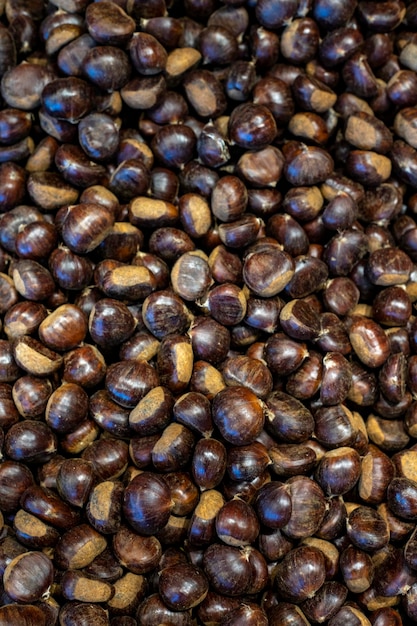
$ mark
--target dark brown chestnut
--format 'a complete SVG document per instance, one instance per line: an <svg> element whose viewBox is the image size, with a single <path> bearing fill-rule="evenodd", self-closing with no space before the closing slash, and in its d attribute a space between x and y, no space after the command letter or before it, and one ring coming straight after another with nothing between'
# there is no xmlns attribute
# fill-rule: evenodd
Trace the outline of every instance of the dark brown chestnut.
<svg viewBox="0 0 417 626"><path fill-rule="evenodd" d="M364 506L360 506L353 509L348 518L347 523L347 532L350 539L355 546L368 552L373 552L382 548L389 542L389 530L385 521L379 513L370 507Z"/></svg>
<svg viewBox="0 0 417 626"><path fill-rule="evenodd" d="M12 559L5 569L3 576L4 589L12 600L23 603L30 603L41 599L42 595L48 590L53 581L53 574L54 570L52 561L46 555L39 551L28 551Z"/></svg>
<svg viewBox="0 0 417 626"><path fill-rule="evenodd" d="M30 463L45 463L57 453L57 440L55 435L49 426L42 421L25 419L26 420L13 424L7 431L4 443L4 450L9 458L15 461Z"/></svg>
<svg viewBox="0 0 417 626"><path fill-rule="evenodd" d="M291 539L305 538L314 535L320 527L324 518L326 506L324 494L320 486L314 481L306 476L299 476L290 477L286 483L287 489L292 503L291 514L288 522L283 528L283 532Z"/></svg>
<svg viewBox="0 0 417 626"><path fill-rule="evenodd" d="M289 552L277 566L275 576L275 584L281 598L285 601L299 603L314 595L321 587L324 583L326 574L325 569L325 561L323 553L316 548L302 545Z"/></svg>
<svg viewBox="0 0 417 626"><path fill-rule="evenodd" d="M230 140L239 146L246 149L257 149L262 148L273 141L277 133L277 127L273 116L269 109L263 104L244 103L235 108L231 114L228 127Z"/></svg>
<svg viewBox="0 0 417 626"><path fill-rule="evenodd" d="M213 400L212 410L213 422L219 429L223 437L230 443L237 445L246 445L252 443L261 432L264 424L264 414L260 401L254 393L245 387L237 386L233 387L228 387L216 394Z"/></svg>
<svg viewBox="0 0 417 626"><path fill-rule="evenodd" d="M165 482L155 474L148 472L144 472L134 477L126 487L123 500L123 511L126 518L130 525L138 532L145 535L151 535L163 528L168 521L173 504L172 502L169 488Z"/></svg>
<svg viewBox="0 0 417 626"><path fill-rule="evenodd" d="M203 571L191 564L185 563L180 563L163 568L159 577L159 591L163 600L170 609L178 611L185 611L198 605L203 601L207 594L209 589L208 581Z"/></svg>
<svg viewBox="0 0 417 626"><path fill-rule="evenodd" d="M269 528L281 528L287 524L291 517L292 503L288 490L284 484L278 481L271 481L261 487L256 496L254 506L261 523Z"/></svg>
<svg viewBox="0 0 417 626"><path fill-rule="evenodd" d="M58 493L65 501L74 506L82 507L86 504L90 491L93 486L95 479L93 465L83 459L78 458L74 459L65 459L60 466L56 480Z"/></svg>
<svg viewBox="0 0 417 626"><path fill-rule="evenodd" d="M320 460L315 473L315 478L323 490L326 495L341 495L351 490L359 479L361 472L361 468L360 457L357 451L352 448L346 447L341 447L334 450L327 451Z"/></svg>
<svg viewBox="0 0 417 626"><path fill-rule="evenodd" d="M194 480L200 489L212 489L218 486L222 480L226 470L226 449L224 445L221 441L208 437L199 440L195 446L192 461L191 469Z"/></svg>
<svg viewBox="0 0 417 626"><path fill-rule="evenodd" d="M203 565L204 571L214 591L230 596L239 596L244 593L250 582L250 565L249 561L246 557L245 549L241 549L236 547L213 543L204 551L203 560Z"/></svg>

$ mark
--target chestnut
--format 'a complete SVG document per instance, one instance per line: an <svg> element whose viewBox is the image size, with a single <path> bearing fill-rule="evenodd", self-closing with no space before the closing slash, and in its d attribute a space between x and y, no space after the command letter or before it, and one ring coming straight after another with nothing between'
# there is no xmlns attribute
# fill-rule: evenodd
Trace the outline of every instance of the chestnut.
<svg viewBox="0 0 417 626"><path fill-rule="evenodd" d="M307 300L299 299L294 299L286 303L280 312L280 320L281 326L285 333L292 338L304 341L316 339L320 333L320 320L319 315L313 307L309 304Z"/></svg>
<svg viewBox="0 0 417 626"><path fill-rule="evenodd" d="M107 540L88 524L81 524L63 533L57 545L54 559L57 566L62 569L80 569L90 564L94 558L103 552L107 545Z"/></svg>
<svg viewBox="0 0 417 626"><path fill-rule="evenodd" d="M148 472L144 472L134 477L126 487L123 499L123 511L127 521L138 532L145 535L151 535L163 528L168 521L173 504L171 498L169 488L163 480L155 474Z"/></svg>
<svg viewBox="0 0 417 626"><path fill-rule="evenodd" d="M113 549L114 553L120 564L127 568L129 572L138 575L142 575L152 571L158 564L162 555L162 547L158 539L154 536L142 536L123 525L115 533L112 540Z"/></svg>
<svg viewBox="0 0 417 626"><path fill-rule="evenodd" d="M49 396L45 409L45 420L52 430L58 433L66 433L71 431L83 421L87 417L88 409L88 397L83 388L75 383L65 383L54 390Z"/></svg>
<svg viewBox="0 0 417 626"><path fill-rule="evenodd" d="M167 426L154 446L151 454L152 462L155 468L160 471L177 471L186 466L191 457L194 444L194 437L192 432L187 427L177 423L172 423Z"/></svg>
<svg viewBox="0 0 417 626"><path fill-rule="evenodd" d="M328 352L324 357L322 362L323 366L320 393L320 400L323 405L334 405L344 402L348 396L351 385L352 377L350 364L344 356L337 352Z"/></svg>
<svg viewBox="0 0 417 626"><path fill-rule="evenodd" d="M191 467L192 475L195 482L200 489L213 489L221 483L226 470L226 448L222 442L214 438L206 437L197 442L194 448Z"/></svg>
<svg viewBox="0 0 417 626"><path fill-rule="evenodd" d="M255 498L254 507L259 518L262 524L272 529L281 528L287 524L291 517L292 503L289 493L285 485L278 481L271 481L260 488Z"/></svg>
<svg viewBox="0 0 417 626"><path fill-rule="evenodd" d="M286 602L280 602L273 605L267 612L270 626L274 626L283 625L306 626L307 623L306 618L300 607L295 604Z"/></svg>
<svg viewBox="0 0 417 626"><path fill-rule="evenodd" d="M102 480L108 480L115 479L122 475L126 469L128 464L128 447L127 443L119 439L114 439L110 437L104 437L88 443L82 452L82 458L87 461L91 461L95 475Z"/></svg>
<svg viewBox="0 0 417 626"><path fill-rule="evenodd" d="M90 492L93 486L95 479L93 465L88 461L78 458L73 459L64 459L61 464L57 474L56 484L59 495L67 502L71 505L78 507L83 507L86 503Z"/></svg>
<svg viewBox="0 0 417 626"><path fill-rule="evenodd" d="M82 621L86 622L95 623L99 626L108 626L108 615L104 608L96 604L73 600L74 601L69 601L62 606L60 613L60 620L64 626L70 626L70 624L78 621L82 623Z"/></svg>
<svg viewBox="0 0 417 626"><path fill-rule="evenodd" d="M37 550L54 547L58 540L60 535L57 529L43 522L33 515L19 508L14 518L13 526L17 539L25 546L33 550Z"/></svg>
<svg viewBox="0 0 417 626"><path fill-rule="evenodd" d="M93 305L89 318L88 326L90 334L96 344L102 347L118 345L130 337L134 332L136 325L135 319L126 305L122 302L112 298L103 298Z"/></svg>
<svg viewBox="0 0 417 626"><path fill-rule="evenodd" d="M95 40L98 43L114 45L118 45L126 43L134 32L135 26L134 20L129 16L125 12L118 4L112 5L106 2L106 4L100 7L93 5L87 5L85 14L87 27L90 34Z"/></svg>
<svg viewBox="0 0 417 626"><path fill-rule="evenodd" d="M381 366L385 362L388 357L390 352L389 341L382 328L379 324L372 319L359 317L353 319L349 329L349 336L353 349L360 360L367 366L372 368Z"/></svg>
<svg viewBox="0 0 417 626"><path fill-rule="evenodd" d="M350 539L355 546L366 551L372 552L380 549L387 545L389 538L389 530L385 521L379 513L370 507L364 506L358 506L350 514L347 521L347 532Z"/></svg>
<svg viewBox="0 0 417 626"><path fill-rule="evenodd" d="M161 339L167 335L177 333L181 333L187 331L191 322L191 314L182 299L171 290L158 290L147 297L144 302L142 308L143 320L148 330L157 338Z"/></svg>
<svg viewBox="0 0 417 626"><path fill-rule="evenodd" d="M247 558L244 550L237 547L213 543L204 551L203 558L203 569L213 590L219 593L229 596L241 596L249 586L250 580L250 564Z"/></svg>
<svg viewBox="0 0 417 626"><path fill-rule="evenodd" d="M90 84L80 78L72 77L66 77L53 80L44 87L41 100L46 112L54 117L67 120L73 123L79 121L81 117L90 112L92 104L92 89Z"/></svg>
<svg viewBox="0 0 417 626"><path fill-rule="evenodd" d="M36 301L41 301L46 299L51 296L54 290L54 285L52 277L49 271L38 262L31 259L23 259L15 263L13 270L13 279L14 285L18 293L26 299Z"/></svg>
<svg viewBox="0 0 417 626"><path fill-rule="evenodd" d="M149 595L140 603L136 613L139 622L146 626L153 626L153 624L158 623L162 624L167 622L177 626L191 626L192 623L189 611L174 611L167 606L159 593L154 593Z"/></svg>
<svg viewBox="0 0 417 626"><path fill-rule="evenodd" d="M56 454L57 448L57 439L51 428L45 423L37 420L29 419L11 425L7 432L4 443L4 449L8 457L13 460L18 462L22 461L30 463L42 463L46 462Z"/></svg>
<svg viewBox="0 0 417 626"><path fill-rule="evenodd" d="M79 515L69 504L65 502L51 489L32 484L28 486L21 496L20 504L23 510L33 515L42 521L55 527L60 530L65 530L78 524L80 519Z"/></svg>
<svg viewBox="0 0 417 626"><path fill-rule="evenodd" d="M290 254L272 245L270 249L250 252L245 258L243 269L243 278L245 283L254 294L263 297L269 297L274 296L281 292L288 284L294 276L295 266Z"/></svg>
<svg viewBox="0 0 417 626"><path fill-rule="evenodd" d="M316 467L318 456L313 448L307 442L304 444L300 443L290 444L276 444L269 448L269 455L272 462L272 469L277 476L287 478L293 476L307 474Z"/></svg>
<svg viewBox="0 0 417 626"><path fill-rule="evenodd" d="M41 552L37 551L29 551L16 557L7 565L3 575L3 582L6 593L15 601L25 603L30 603L40 599L53 582L53 565L51 560Z"/></svg>
<svg viewBox="0 0 417 626"><path fill-rule="evenodd" d="M411 479L404 477L394 477L389 484L387 492L387 502L390 509L394 514L405 520L413 520L415 517L415 513L413 505L413 494L417 484Z"/></svg>
<svg viewBox="0 0 417 626"><path fill-rule="evenodd" d="M115 533L120 527L122 522L121 518L122 500L124 489L123 484L117 480L109 481L104 480L92 488L88 495L88 501L86 509L87 518L92 527L101 533L106 534Z"/></svg>
<svg viewBox="0 0 417 626"><path fill-rule="evenodd" d="M172 511L173 515L183 516L192 513L199 499L199 492L197 486L192 479L191 473L180 471L165 473L163 477L169 486L174 504Z"/></svg>
<svg viewBox="0 0 417 626"><path fill-rule="evenodd" d="M145 361L135 360L126 360L113 363L107 368L105 379L105 386L111 398L116 402L122 406L130 409L134 408L143 397L153 388L159 384L159 376L153 367Z"/></svg>
<svg viewBox="0 0 417 626"><path fill-rule="evenodd" d="M236 386L234 387L227 387L216 394L213 400L212 409L213 422L219 429L223 437L230 443L237 445L246 445L252 443L260 433L264 424L264 416L263 409L259 400L254 393L245 387Z"/></svg>
<svg viewBox="0 0 417 626"><path fill-rule="evenodd" d="M281 440L287 443L301 443L305 441L312 435L314 428L314 419L311 413L303 403L290 395L281 391L272 391L266 399L265 403L266 407L266 430L271 433L273 437L277 437Z"/></svg>
<svg viewBox="0 0 417 626"><path fill-rule="evenodd" d="M164 602L171 610L184 611L199 605L204 599L208 593L209 587L208 581L203 571L193 565L186 563L181 563L163 568L159 577L159 592Z"/></svg>
<svg viewBox="0 0 417 626"><path fill-rule="evenodd" d="M315 478L323 490L326 495L341 495L348 492L354 487L361 475L361 466L360 457L357 451L352 448L346 447L340 447L334 450L327 451L320 460L315 473Z"/></svg>
<svg viewBox="0 0 417 626"><path fill-rule="evenodd" d="M363 502L370 503L380 503L385 500L388 486L394 476L394 465L388 456L381 450L374 445L370 443L367 454L362 458L362 470L358 485L358 492Z"/></svg>
<svg viewBox="0 0 417 626"><path fill-rule="evenodd" d="M82 602L107 602L112 596L114 592L113 588L108 582L98 580L93 577L78 570L68 570L62 575L61 584L63 595L67 600L76 600Z"/></svg>
<svg viewBox="0 0 417 626"><path fill-rule="evenodd" d="M191 391L180 396L175 402L173 409L173 414L176 421L188 427L193 431L209 438L213 430L213 425L211 415L211 407L210 402L206 396L199 392Z"/></svg>
<svg viewBox="0 0 417 626"><path fill-rule="evenodd" d="M246 149L257 149L262 148L273 141L277 133L277 127L273 116L269 109L263 104L244 103L236 107L233 111L230 117L228 127L229 136L230 140L239 146Z"/></svg>
<svg viewBox="0 0 417 626"><path fill-rule="evenodd" d="M209 545L214 541L216 536L215 529L215 522L218 511L221 509L225 502L223 495L217 489L209 489L202 492L200 499L192 515L187 533L190 544L196 547L205 547Z"/></svg>
<svg viewBox="0 0 417 626"><path fill-rule="evenodd" d="M226 387L222 376L218 369L209 363L201 360L194 363L192 376L190 382L190 389L192 392L196 392L206 396L210 401L221 391Z"/></svg>
<svg viewBox="0 0 417 626"><path fill-rule="evenodd" d="M308 537L314 535L318 530L323 522L326 508L325 497L321 487L314 481L306 476L299 475L289 478L286 483L287 488L292 504L290 518L283 528L283 532L291 539L296 539Z"/></svg>
<svg viewBox="0 0 417 626"><path fill-rule="evenodd" d="M38 606L34 604L6 604L0 607L0 624L5 625L4 626L12 624L20 624L24 623L29 624L39 624L39 626L45 626L46 620L45 612Z"/></svg>
<svg viewBox="0 0 417 626"><path fill-rule="evenodd" d="M236 546L240 546L249 545L253 543L258 535L260 527L256 514L252 507L247 503L237 498L224 504L217 514L215 524L217 536L227 545Z"/></svg>
<svg viewBox="0 0 417 626"><path fill-rule="evenodd" d="M349 545L340 555L340 566L342 575L345 583L349 590L355 593L360 593L369 588L372 583L374 575L374 567L371 556L368 553L353 545Z"/></svg>
<svg viewBox="0 0 417 626"><path fill-rule="evenodd" d="M324 620L326 617L330 619L334 615L335 615L345 602L348 592L345 586L336 581L326 581L314 596L313 598L309 598L302 603L302 610L306 617L311 620Z"/></svg>
<svg viewBox="0 0 417 626"><path fill-rule="evenodd" d="M34 483L34 478L29 468L20 462L6 459L0 466L0 492L2 503L2 509L3 513L7 513L15 511L19 508L20 497L26 489Z"/></svg>
<svg viewBox="0 0 417 626"><path fill-rule="evenodd" d="M159 349L157 359L157 364L158 374L160 382L172 392L177 394L185 391L192 375L193 365L193 355L191 341L187 336L173 334L162 339Z"/></svg>
<svg viewBox="0 0 417 626"><path fill-rule="evenodd" d="M297 604L314 595L321 587L325 580L325 562L323 553L316 548L308 546L302 545L290 551L277 566L275 573L275 584L281 598L285 601L293 602Z"/></svg>
<svg viewBox="0 0 417 626"><path fill-rule="evenodd" d="M300 400L305 400L314 396L317 392L321 384L322 368L322 357L318 352L311 351L303 361L299 368L289 374L285 389L287 393Z"/></svg>
<svg viewBox="0 0 417 626"><path fill-rule="evenodd" d="M106 370L106 366L104 358L100 351L94 346L83 342L83 345L68 352L64 355L63 369L63 380L68 383L78 384L84 388L93 388L104 378Z"/></svg>
<svg viewBox="0 0 417 626"><path fill-rule="evenodd" d="M114 615L112 619L112 626L134 626L133 617L123 614L128 611L135 611L145 596L147 591L147 582L143 576L128 572L117 579L113 585L114 591L113 597L108 601L108 605Z"/></svg>

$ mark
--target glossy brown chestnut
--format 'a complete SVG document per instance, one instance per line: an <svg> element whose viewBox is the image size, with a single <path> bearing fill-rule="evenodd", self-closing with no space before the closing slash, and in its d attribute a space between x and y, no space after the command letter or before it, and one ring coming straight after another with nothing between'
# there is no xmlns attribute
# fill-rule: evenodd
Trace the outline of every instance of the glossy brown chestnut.
<svg viewBox="0 0 417 626"><path fill-rule="evenodd" d="M244 549L230 546L213 543L204 551L203 560L203 565L204 571L212 587L216 592L231 596L237 596L244 593L250 582L250 564L246 556Z"/></svg>
<svg viewBox="0 0 417 626"><path fill-rule="evenodd" d="M34 483L34 478L30 469L26 466L16 461L8 460L4 460L0 467L0 493L2 501L2 509L4 513L15 511L19 508L19 504L20 498L24 491Z"/></svg>
<svg viewBox="0 0 417 626"><path fill-rule="evenodd" d="M280 596L284 601L299 603L311 596L320 589L325 579L325 573L324 556L322 552L315 548L307 546L301 546L289 552L277 566L275 582Z"/></svg>
<svg viewBox="0 0 417 626"><path fill-rule="evenodd" d="M46 555L39 551L29 551L16 557L7 565L3 575L3 582L6 593L15 601L25 603L30 603L39 600L48 589L53 581L53 574L54 570L52 562Z"/></svg>
<svg viewBox="0 0 417 626"><path fill-rule="evenodd" d="M92 463L94 472L101 480L108 480L115 479L122 475L127 468L128 464L128 447L127 443L119 439L114 439L110 437L104 437L96 440L88 444L82 452L82 458Z"/></svg>
<svg viewBox="0 0 417 626"><path fill-rule="evenodd" d="M306 441L312 434L314 427L314 421L311 412L304 406L302 402L286 393L279 391L273 391L266 399L266 428L272 435L287 443L300 443Z"/></svg>
<svg viewBox="0 0 417 626"><path fill-rule="evenodd" d="M226 457L227 453L224 445L221 441L209 437L205 437L197 442L195 446L191 464L191 469L193 478L198 487L203 490L208 489L213 489L219 485L226 471Z"/></svg>
<svg viewBox="0 0 417 626"><path fill-rule="evenodd" d="M152 571L159 562L162 555L162 548L160 543L156 537L139 535L123 525L114 535L113 540L113 550L119 562L131 572L137 575L141 575Z"/></svg>
<svg viewBox="0 0 417 626"><path fill-rule="evenodd" d="M264 414L260 401L253 392L244 387L238 386L234 387L228 387L218 393L213 400L212 410L213 422L219 429L223 437L230 443L237 445L246 445L252 443L260 433L264 424Z"/></svg>
<svg viewBox="0 0 417 626"><path fill-rule="evenodd" d="M288 490L284 484L278 481L271 481L260 488L255 498L254 507L261 523L269 528L281 528L287 524L291 516L292 505L290 496Z"/></svg>
<svg viewBox="0 0 417 626"><path fill-rule="evenodd" d="M379 513L370 507L363 506L359 506L352 511L349 516L347 522L347 532L350 539L355 546L363 550L372 552L386 546L389 540L389 530L385 521Z"/></svg>
<svg viewBox="0 0 417 626"><path fill-rule="evenodd" d="M372 368L381 366L385 362L389 355L390 349L388 339L380 325L372 319L359 317L353 320L349 330L349 336L353 349L360 360L367 366Z"/></svg>
<svg viewBox="0 0 417 626"><path fill-rule="evenodd" d="M308 537L315 534L323 521L326 507L324 494L321 488L316 482L309 478L304 476L295 476L288 479L286 483L292 506L290 518L286 525L283 528L283 532L291 539L296 539Z"/></svg>
<svg viewBox="0 0 417 626"><path fill-rule="evenodd" d="M359 479L361 472L360 456L353 448L345 447L341 447L334 450L329 451L324 454L319 463L315 473L315 477L317 481L322 488L326 495L341 495L351 490Z"/></svg>
<svg viewBox="0 0 417 626"><path fill-rule="evenodd" d="M24 511L23 509L19 509L16 514L13 523L13 527L16 534L16 538L26 547L33 550L40 550L46 548L50 548L55 546L60 536L59 531L51 526L43 522L33 515Z"/></svg>
<svg viewBox="0 0 417 626"><path fill-rule="evenodd" d="M87 524L81 524L63 533L57 545L54 559L57 566L63 569L80 569L88 565L106 548L107 544L106 539L90 526Z"/></svg>
<svg viewBox="0 0 417 626"><path fill-rule="evenodd" d="M209 489L202 492L200 499L191 517L187 535L190 544L198 548L206 547L216 538L215 527L215 521L217 513L221 509L225 502L223 495L217 489Z"/></svg>
<svg viewBox="0 0 417 626"><path fill-rule="evenodd" d="M60 466L56 480L58 493L65 501L74 506L83 507L85 504L95 479L93 465L89 462L82 459L65 459Z"/></svg>
<svg viewBox="0 0 417 626"><path fill-rule="evenodd" d="M47 461L55 455L57 450L57 440L55 435L48 425L41 421L28 419L12 425L7 431L4 443L4 449L8 457L14 461L30 463L42 463Z"/></svg>
<svg viewBox="0 0 417 626"><path fill-rule="evenodd" d="M130 525L138 532L145 535L151 535L164 527L168 520L173 504L171 500L170 491L168 487L164 481L156 475L148 472L145 472L134 477L127 486L125 490L123 502L123 511L126 518Z"/></svg>
<svg viewBox="0 0 417 626"><path fill-rule="evenodd" d="M169 567L163 568L159 577L159 591L162 598L168 607L174 610L179 610L184 611L199 605L204 599L208 593L209 587L208 581L203 571L193 565L186 563L180 563Z"/></svg>

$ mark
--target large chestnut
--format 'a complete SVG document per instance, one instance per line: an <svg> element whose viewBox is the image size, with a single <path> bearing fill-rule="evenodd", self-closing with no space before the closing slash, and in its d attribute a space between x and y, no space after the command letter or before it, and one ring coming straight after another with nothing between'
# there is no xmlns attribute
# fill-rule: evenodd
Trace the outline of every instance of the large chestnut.
<svg viewBox="0 0 417 626"><path fill-rule="evenodd" d="M168 521L173 505L169 488L167 484L157 475L149 472L144 472L134 477L126 487L123 500L123 511L126 519L133 529L141 534L148 535L152 535L162 529Z"/></svg>
<svg viewBox="0 0 417 626"><path fill-rule="evenodd" d="M278 565L276 569L275 578L275 584L281 598L285 601L293 602L297 604L312 596L320 589L324 582L326 577L325 560L323 553L316 548L304 545L302 545L288 553Z"/></svg>
<svg viewBox="0 0 417 626"><path fill-rule="evenodd" d="M208 593L209 587L208 581L203 571L193 565L186 563L179 563L162 569L159 578L159 591L162 598L169 608L182 611L187 610L196 606L202 602Z"/></svg>
<svg viewBox="0 0 417 626"><path fill-rule="evenodd" d="M40 599L53 582L54 570L52 562L46 555L41 552L35 551L28 551L16 557L9 563L4 572L3 579L4 588L7 594L16 602L29 603Z"/></svg>
<svg viewBox="0 0 417 626"><path fill-rule="evenodd" d="M237 386L235 387L228 387L221 391L214 397L212 408L213 422L219 429L223 437L230 443L237 445L246 445L253 442L260 433L263 427L264 421L264 415L262 406L256 395L246 387Z"/></svg>

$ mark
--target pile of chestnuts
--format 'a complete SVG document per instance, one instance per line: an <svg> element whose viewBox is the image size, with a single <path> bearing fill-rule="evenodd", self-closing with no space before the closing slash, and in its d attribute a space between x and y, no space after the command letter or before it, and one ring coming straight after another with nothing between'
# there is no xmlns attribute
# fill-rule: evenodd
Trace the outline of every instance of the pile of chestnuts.
<svg viewBox="0 0 417 626"><path fill-rule="evenodd" d="M0 626L397 626L417 623L417 91L417 0L0 0Z"/></svg>

